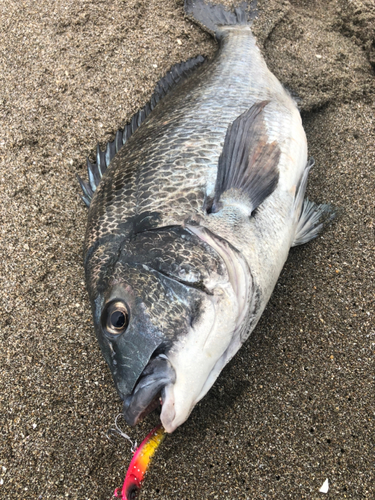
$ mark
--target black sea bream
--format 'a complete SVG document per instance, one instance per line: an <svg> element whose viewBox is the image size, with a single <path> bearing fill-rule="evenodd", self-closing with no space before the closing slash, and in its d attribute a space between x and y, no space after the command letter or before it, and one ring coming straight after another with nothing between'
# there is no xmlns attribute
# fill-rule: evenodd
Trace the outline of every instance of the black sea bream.
<svg viewBox="0 0 375 500"><path fill-rule="evenodd" d="M220 45L215 57L210 63L199 57L177 65L160 81L150 101L102 152L98 149L96 164L88 164L89 183L81 182L89 212L84 254L87 286L91 300L96 334L123 404L124 415L129 424L134 424L162 400L161 421L167 432L172 432L187 419L195 405L209 390L222 370L254 329L270 297L291 247L315 238L320 228L319 219L328 209L303 200L311 162L307 160L306 138L295 102L267 67L250 29L253 6L243 4L230 13L221 6L206 5L202 0L185 0L185 12L216 35Z"/></svg>

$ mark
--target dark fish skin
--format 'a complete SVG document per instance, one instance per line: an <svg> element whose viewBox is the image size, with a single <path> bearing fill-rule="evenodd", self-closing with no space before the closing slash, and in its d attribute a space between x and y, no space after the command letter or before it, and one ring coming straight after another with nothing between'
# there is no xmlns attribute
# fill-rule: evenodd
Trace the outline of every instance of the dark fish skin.
<svg viewBox="0 0 375 500"><path fill-rule="evenodd" d="M202 294L206 293L204 283L216 275L225 277L226 271L222 261L213 249L180 226L161 228L157 230L142 226L139 233L133 219L133 231L130 236L110 239L101 242L87 261L86 268L87 281L92 301L98 339L103 353L112 370L113 377L120 396L124 399L132 390L142 371L157 348L162 352L168 351L174 339L188 328L199 308ZM124 299L130 310L130 323L125 335L117 336L104 334L100 320L103 304L110 302L114 297Z"/></svg>
<svg viewBox="0 0 375 500"><path fill-rule="evenodd" d="M188 62L183 68L199 67L187 78L183 77L184 70L175 67L145 108L133 118L122 134L128 138L100 180L100 168L89 168L90 185L80 181L89 210L84 252L86 281L92 307L96 335L120 396L124 402L124 417L134 425L157 397L163 399L161 422L170 433L187 419L195 404L206 394L227 362L232 358L255 327L268 301L291 247L313 239L320 229L319 218L326 208L303 200L311 163L307 163L307 143L300 116L294 101L266 66L247 22L246 2L230 14L222 6L207 6L203 0L185 0L185 11L214 31L219 41L219 50L211 62ZM98 152L98 160L112 156L120 140L120 134L104 153ZM164 85L173 87L165 94L160 88ZM169 85L175 77L180 81L177 85Z"/></svg>

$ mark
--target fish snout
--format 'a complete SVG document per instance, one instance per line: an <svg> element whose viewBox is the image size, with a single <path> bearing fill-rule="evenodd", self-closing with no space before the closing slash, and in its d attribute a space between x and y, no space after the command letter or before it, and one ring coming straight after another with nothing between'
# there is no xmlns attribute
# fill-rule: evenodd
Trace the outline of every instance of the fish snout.
<svg viewBox="0 0 375 500"><path fill-rule="evenodd" d="M123 410L124 417L128 424L133 426L146 415L159 406L159 400L161 393L165 387L175 382L176 376L175 372L166 355L160 354L150 360L138 380L131 394L124 397Z"/></svg>

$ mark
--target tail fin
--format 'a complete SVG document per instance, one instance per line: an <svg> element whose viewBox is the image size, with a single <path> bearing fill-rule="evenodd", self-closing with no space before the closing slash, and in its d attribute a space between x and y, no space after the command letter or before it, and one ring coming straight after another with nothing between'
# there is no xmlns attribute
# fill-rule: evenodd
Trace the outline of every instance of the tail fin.
<svg viewBox="0 0 375 500"><path fill-rule="evenodd" d="M242 2L239 6L235 8L233 12L226 10L224 6L219 4L209 4L204 1L206 0L185 0L184 6L186 14L201 26L218 37L220 37L221 31L220 26L245 25L249 23L256 17L257 12L256 8L257 0L253 0L250 2Z"/></svg>

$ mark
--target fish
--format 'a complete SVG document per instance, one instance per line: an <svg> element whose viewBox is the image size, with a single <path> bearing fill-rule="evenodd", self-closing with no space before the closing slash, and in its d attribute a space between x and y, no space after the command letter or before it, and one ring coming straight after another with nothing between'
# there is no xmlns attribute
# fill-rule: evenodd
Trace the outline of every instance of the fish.
<svg viewBox="0 0 375 500"><path fill-rule="evenodd" d="M218 42L217 54L209 61L200 56L175 65L158 83L150 100L116 135L103 152L98 145L95 163L88 161L88 182L80 179L84 201L89 206L84 248L85 277L92 309L95 333L123 404L123 415L129 425L134 425L155 408L159 408L161 425L170 434L186 421L197 403L206 395L224 367L242 346L256 326L272 293L291 247L306 243L318 235L325 219L331 219L332 212L328 204L317 205L305 197L308 176L314 162L308 158L307 140L296 102L268 68L250 28L256 13L256 2L244 2L232 10L200 0L184 0L185 14L215 36Z"/></svg>

